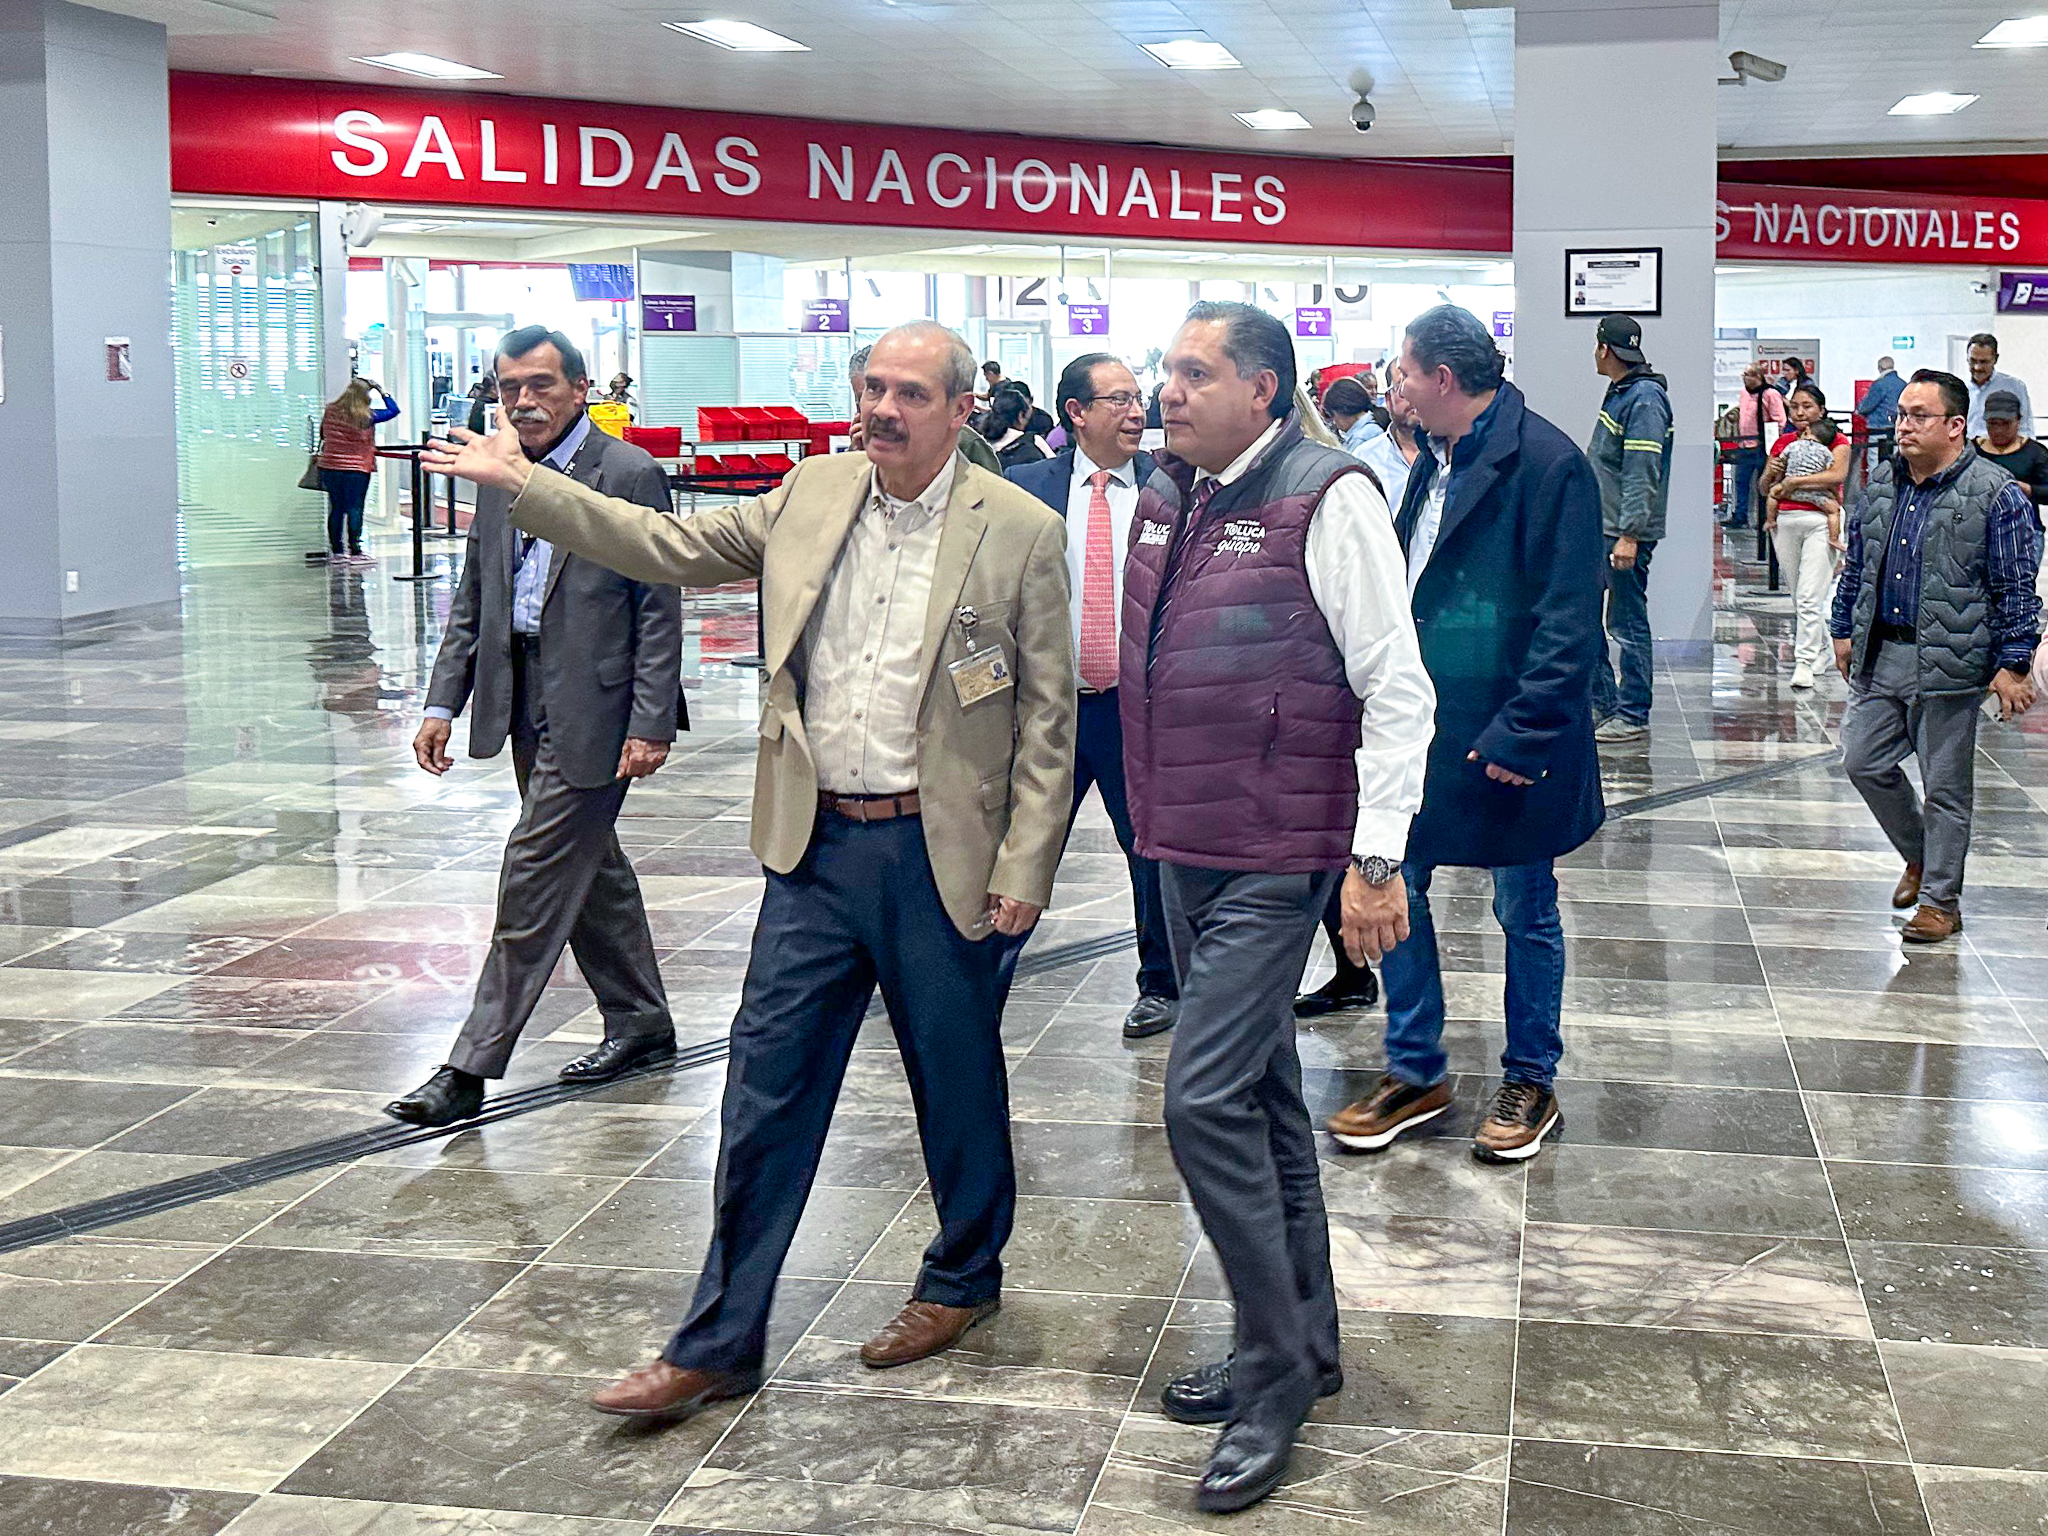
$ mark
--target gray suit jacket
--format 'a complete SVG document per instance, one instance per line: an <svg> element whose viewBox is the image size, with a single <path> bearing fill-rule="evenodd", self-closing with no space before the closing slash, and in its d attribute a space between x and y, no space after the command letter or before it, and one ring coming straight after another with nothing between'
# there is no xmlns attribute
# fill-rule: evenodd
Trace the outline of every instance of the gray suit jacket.
<svg viewBox="0 0 2048 1536"><path fill-rule="evenodd" d="M689 723L681 686L681 597L675 585L641 583L557 546L553 553L541 618L540 662L549 739L564 779L576 788L598 788L612 782L626 737L668 742ZM515 533L505 514L510 498L498 490L480 490L461 573L425 702L458 713L471 706L470 755L486 759L500 752L511 730L514 699L512 615ZM574 479L596 490L666 513L672 509L666 475L649 453L592 428L569 468Z"/></svg>

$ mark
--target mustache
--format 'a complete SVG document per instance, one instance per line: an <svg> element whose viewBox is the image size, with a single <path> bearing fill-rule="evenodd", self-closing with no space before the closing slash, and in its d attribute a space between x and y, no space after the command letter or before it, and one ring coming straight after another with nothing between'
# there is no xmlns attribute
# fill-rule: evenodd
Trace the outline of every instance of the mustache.
<svg viewBox="0 0 2048 1536"><path fill-rule="evenodd" d="M906 435L900 423L890 418L874 417L869 420L865 430L866 436L871 440L903 441Z"/></svg>
<svg viewBox="0 0 2048 1536"><path fill-rule="evenodd" d="M543 409L534 407L516 407L507 413L509 419L515 423L546 423L550 418L548 412Z"/></svg>

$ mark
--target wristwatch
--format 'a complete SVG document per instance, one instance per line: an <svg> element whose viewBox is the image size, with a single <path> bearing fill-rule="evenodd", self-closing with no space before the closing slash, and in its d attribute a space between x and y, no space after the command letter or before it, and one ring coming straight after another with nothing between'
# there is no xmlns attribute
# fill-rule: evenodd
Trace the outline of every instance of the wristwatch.
<svg viewBox="0 0 2048 1536"><path fill-rule="evenodd" d="M1377 887L1386 885L1399 874L1399 865L1378 855L1363 857L1354 854L1349 861L1350 869L1359 873L1368 884Z"/></svg>

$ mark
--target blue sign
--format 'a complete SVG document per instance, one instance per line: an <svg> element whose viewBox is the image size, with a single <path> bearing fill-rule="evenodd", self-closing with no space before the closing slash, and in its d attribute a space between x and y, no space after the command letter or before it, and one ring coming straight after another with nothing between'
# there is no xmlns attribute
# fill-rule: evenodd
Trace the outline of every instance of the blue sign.
<svg viewBox="0 0 2048 1536"><path fill-rule="evenodd" d="M615 263L569 263L568 268L574 298L578 301L629 302L635 297L634 269L631 265Z"/></svg>
<svg viewBox="0 0 2048 1536"><path fill-rule="evenodd" d="M801 332L808 334L821 333L850 333L849 301L844 299L824 298L805 300Z"/></svg>
<svg viewBox="0 0 2048 1536"><path fill-rule="evenodd" d="M695 295L664 295L646 294L641 298L642 330L649 333L670 332L694 332L696 328Z"/></svg>
<svg viewBox="0 0 2048 1536"><path fill-rule="evenodd" d="M1511 339L1513 335L1513 327L1514 315L1512 311L1493 311L1491 321L1491 333L1495 339Z"/></svg>
<svg viewBox="0 0 2048 1536"><path fill-rule="evenodd" d="M1109 307L1107 303L1075 303L1068 306L1069 336L1106 336L1109 331Z"/></svg>
<svg viewBox="0 0 2048 1536"><path fill-rule="evenodd" d="M2048 272L2001 272L1996 309L2000 312L2048 312Z"/></svg>
<svg viewBox="0 0 2048 1536"><path fill-rule="evenodd" d="M1295 335L1302 338L1329 338L1332 334L1332 309L1328 307L1298 307L1295 311Z"/></svg>

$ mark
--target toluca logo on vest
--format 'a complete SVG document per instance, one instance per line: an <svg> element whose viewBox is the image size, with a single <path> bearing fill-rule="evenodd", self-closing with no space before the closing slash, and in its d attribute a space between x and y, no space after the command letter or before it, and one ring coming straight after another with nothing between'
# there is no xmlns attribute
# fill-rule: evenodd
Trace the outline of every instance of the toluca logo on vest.
<svg viewBox="0 0 2048 1536"><path fill-rule="evenodd" d="M1226 554L1246 554L1257 553L1262 549L1267 530L1263 524L1255 520L1234 520L1225 524L1222 539L1218 546L1218 552Z"/></svg>
<svg viewBox="0 0 2048 1536"><path fill-rule="evenodd" d="M1138 540L1140 545L1164 545L1169 542L1171 535L1170 525L1148 520L1143 523Z"/></svg>

